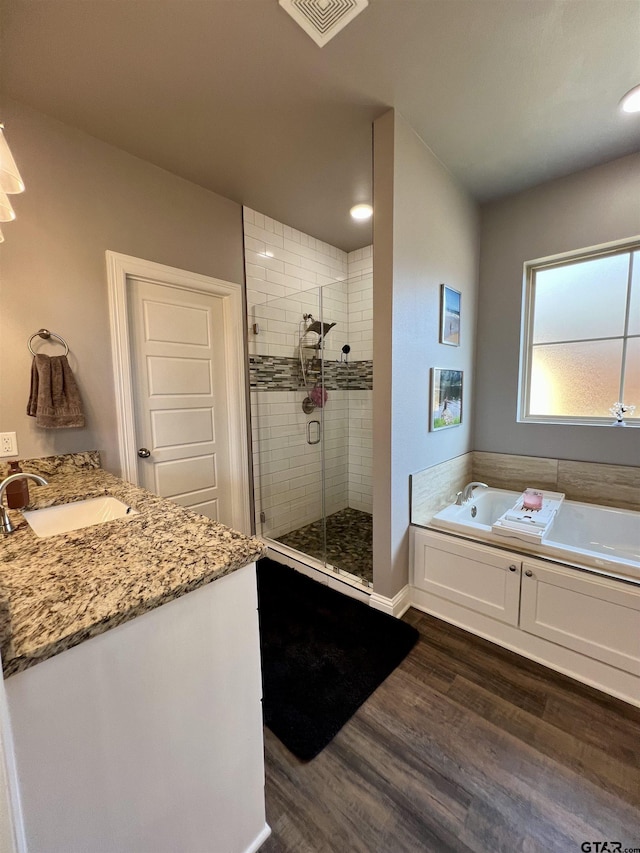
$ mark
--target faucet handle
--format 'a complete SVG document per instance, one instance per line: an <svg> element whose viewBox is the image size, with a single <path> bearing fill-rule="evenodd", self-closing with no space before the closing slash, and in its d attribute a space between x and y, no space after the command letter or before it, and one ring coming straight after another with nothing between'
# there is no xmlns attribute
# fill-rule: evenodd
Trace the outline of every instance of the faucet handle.
<svg viewBox="0 0 640 853"><path fill-rule="evenodd" d="M28 472L19 472L10 475L0 482L0 535L7 535L13 532L15 529L9 517L6 509L3 505L3 498L6 491L6 487L11 483L21 479L27 479L35 481L38 485L47 485L48 481L42 476Z"/></svg>

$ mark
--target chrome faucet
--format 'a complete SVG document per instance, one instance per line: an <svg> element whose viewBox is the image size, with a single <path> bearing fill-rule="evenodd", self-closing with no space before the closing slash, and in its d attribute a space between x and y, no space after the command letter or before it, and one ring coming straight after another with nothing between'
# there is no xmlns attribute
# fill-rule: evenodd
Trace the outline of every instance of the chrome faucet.
<svg viewBox="0 0 640 853"><path fill-rule="evenodd" d="M487 484L478 481L474 481L466 485L463 490L457 493L456 498L456 505L460 506L472 499L474 490L476 487L489 488Z"/></svg>
<svg viewBox="0 0 640 853"><path fill-rule="evenodd" d="M15 529L8 516L6 508L3 506L2 501L6 488L11 483L22 478L33 480L40 485L47 485L48 481L39 475L27 472L21 472L7 476L0 484L0 534L5 535L12 533Z"/></svg>

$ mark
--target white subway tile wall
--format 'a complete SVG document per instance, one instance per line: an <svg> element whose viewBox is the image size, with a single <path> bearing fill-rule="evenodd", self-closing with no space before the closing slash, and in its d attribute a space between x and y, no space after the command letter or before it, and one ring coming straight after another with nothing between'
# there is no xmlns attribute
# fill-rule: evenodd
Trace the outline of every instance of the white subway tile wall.
<svg viewBox="0 0 640 853"><path fill-rule="evenodd" d="M349 421L348 484L348 503L351 508L372 513L372 455L373 445L372 422L372 390L351 390L350 395ZM373 246L368 246L348 254L348 304L350 361L373 360Z"/></svg>
<svg viewBox="0 0 640 853"><path fill-rule="evenodd" d="M347 507L372 512L371 483L372 436L371 425L371 390L329 390L327 404L306 416L302 410L303 391L265 390L263 386L251 389L251 403L256 509L256 529L272 539L319 519L322 514L321 444L308 444L309 421L320 420L324 434L325 462L325 508L327 515ZM372 246L349 254L245 207L244 220L250 357L255 355L297 359L300 336L304 329L303 313L312 314L314 319L337 324L325 338L324 360L337 363L343 358L342 345L350 344L349 360L372 360ZM306 353L309 359L315 354L312 349ZM259 518L263 511L266 519L263 524Z"/></svg>
<svg viewBox="0 0 640 853"><path fill-rule="evenodd" d="M372 427L372 390L353 390L348 392L349 396L348 460L348 507L370 513L372 512L372 460L373 450Z"/></svg>
<svg viewBox="0 0 640 853"><path fill-rule="evenodd" d="M346 279L348 274L347 253L280 223L249 208L243 207L248 308L280 296L287 296L303 290ZM281 274L276 281L273 273Z"/></svg>
<svg viewBox="0 0 640 853"><path fill-rule="evenodd" d="M262 528L265 536L276 537L317 520L322 514L322 488L321 445L308 445L307 440L307 425L309 420L318 419L325 429L325 461L326 511L330 514L348 506L348 423L346 412L348 391L331 391L331 404L307 417L300 409L301 393L293 391L251 391L256 512L258 522L261 510L265 512L266 521Z"/></svg>

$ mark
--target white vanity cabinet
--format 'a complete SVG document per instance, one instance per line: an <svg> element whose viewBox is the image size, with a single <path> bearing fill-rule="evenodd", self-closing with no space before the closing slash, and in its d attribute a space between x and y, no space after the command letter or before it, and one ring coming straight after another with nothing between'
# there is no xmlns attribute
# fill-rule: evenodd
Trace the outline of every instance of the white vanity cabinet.
<svg viewBox="0 0 640 853"><path fill-rule="evenodd" d="M260 661L255 564L250 564L56 655L5 680L2 706L9 717L3 731L18 853L253 853L270 833L265 818Z"/></svg>
<svg viewBox="0 0 640 853"><path fill-rule="evenodd" d="M413 606L593 686L640 706L640 587L632 583L537 559L430 530L413 526L411 532L410 598Z"/></svg>

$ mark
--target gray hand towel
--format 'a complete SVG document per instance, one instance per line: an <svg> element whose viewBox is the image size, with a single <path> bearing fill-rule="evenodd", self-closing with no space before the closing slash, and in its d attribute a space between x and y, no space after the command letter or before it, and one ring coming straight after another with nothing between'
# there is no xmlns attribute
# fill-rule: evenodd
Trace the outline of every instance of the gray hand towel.
<svg viewBox="0 0 640 853"><path fill-rule="evenodd" d="M80 393L66 356L50 356L43 354L38 354L34 357L32 365L30 394L26 413L35 418L38 426L46 428L62 428L85 427L85 421Z"/></svg>

